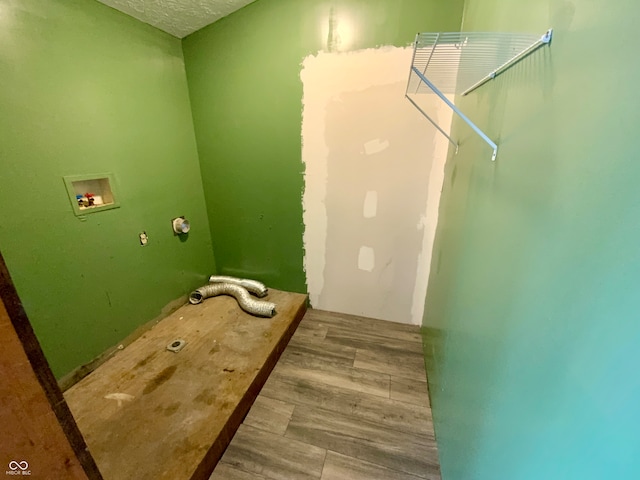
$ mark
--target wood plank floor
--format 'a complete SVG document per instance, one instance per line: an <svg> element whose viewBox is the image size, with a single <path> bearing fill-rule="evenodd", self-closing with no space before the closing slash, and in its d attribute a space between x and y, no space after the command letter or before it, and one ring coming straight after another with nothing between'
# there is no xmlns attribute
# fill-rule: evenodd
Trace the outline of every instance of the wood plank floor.
<svg viewBox="0 0 640 480"><path fill-rule="evenodd" d="M253 406L209 480L287 480L307 479L336 480L440 480L440 471L428 395L419 327L309 309Z"/></svg>

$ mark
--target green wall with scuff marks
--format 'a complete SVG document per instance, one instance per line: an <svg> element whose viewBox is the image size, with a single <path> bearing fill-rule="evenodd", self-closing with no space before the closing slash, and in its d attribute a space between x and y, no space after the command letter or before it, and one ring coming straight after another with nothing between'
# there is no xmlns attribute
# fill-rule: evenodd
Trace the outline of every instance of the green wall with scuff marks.
<svg viewBox="0 0 640 480"><path fill-rule="evenodd" d="M463 0L365 0L330 1L324 0L258 0L237 12L187 37L183 42L185 60L213 244L220 273L257 278L276 288L301 292L306 291L303 263L303 241L302 200L304 166L301 162L301 142L302 84L300 78L301 63L306 56L322 51L347 51L387 45L406 46L412 42L417 32L427 29L459 30ZM353 42L346 46L347 36L351 36ZM351 28L345 33L344 24Z"/></svg>
<svg viewBox="0 0 640 480"><path fill-rule="evenodd" d="M36 333L53 370L58 378L119 342L140 325L160 315L163 307L205 280L215 268L205 207L180 40L94 1L86 0L0 0L0 213L0 247ZM112 172L116 177L121 208L75 217L61 176ZM185 242L172 234L170 220L184 214L193 224ZM146 230L150 245L141 248L137 235Z"/></svg>
<svg viewBox="0 0 640 480"><path fill-rule="evenodd" d="M553 43L458 102L459 107L500 145L497 162L490 162L491 150L457 120L453 125L454 136L461 139L460 153L448 159L425 315L427 363L444 480L628 480L640 478L640 294L640 188L640 145L636 138L640 123L638 100L640 65L635 59L635 46L640 44L639 3L627 0L613 4L600 0L526 2L522 0L466 0L463 30L543 33L549 26L555 29Z"/></svg>

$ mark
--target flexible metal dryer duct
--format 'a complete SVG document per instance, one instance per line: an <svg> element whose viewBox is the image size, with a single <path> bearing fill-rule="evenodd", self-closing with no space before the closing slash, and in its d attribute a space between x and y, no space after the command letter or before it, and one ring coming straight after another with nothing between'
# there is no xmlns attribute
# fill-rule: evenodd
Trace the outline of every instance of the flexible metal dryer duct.
<svg viewBox="0 0 640 480"><path fill-rule="evenodd" d="M246 312L256 316L267 317L273 317L276 313L276 305L271 302L256 300L251 297L246 289L238 285L227 283L212 283L199 288L190 294L189 301L192 304L199 304L206 298L221 295L229 295L234 297L237 301L240 307Z"/></svg>
<svg viewBox="0 0 640 480"><path fill-rule="evenodd" d="M229 276L225 276L211 275L209 279L209 283L225 283L237 285L243 287L250 292L261 298L266 296L268 294L268 290L266 286L262 283L258 281L254 280L240 278Z"/></svg>

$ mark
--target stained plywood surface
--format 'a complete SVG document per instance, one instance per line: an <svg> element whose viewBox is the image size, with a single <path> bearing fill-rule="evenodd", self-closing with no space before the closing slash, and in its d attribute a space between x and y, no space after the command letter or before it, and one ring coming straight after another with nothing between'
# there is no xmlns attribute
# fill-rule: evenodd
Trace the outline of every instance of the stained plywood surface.
<svg viewBox="0 0 640 480"><path fill-rule="evenodd" d="M209 299L199 305L182 307L65 393L65 397L105 480L131 479L176 480L198 478L211 468L226 446L305 311L306 296L272 290L266 300L276 302L278 314L272 319L257 318L243 312L233 298L224 296ZM167 351L165 347L177 337L188 343L178 354Z"/></svg>

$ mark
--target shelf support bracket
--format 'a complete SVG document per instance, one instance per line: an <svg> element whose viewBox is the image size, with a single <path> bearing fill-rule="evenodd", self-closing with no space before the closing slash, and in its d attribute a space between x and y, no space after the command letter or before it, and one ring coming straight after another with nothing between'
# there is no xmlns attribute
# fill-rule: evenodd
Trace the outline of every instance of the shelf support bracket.
<svg viewBox="0 0 640 480"><path fill-rule="evenodd" d="M445 132L420 106L410 97L406 94L405 96L423 116L441 133L448 139L450 143L456 147L456 153L458 148L458 143L453 140L450 135Z"/></svg>
<svg viewBox="0 0 640 480"><path fill-rule="evenodd" d="M430 82L422 72L414 66L412 66L412 70L420 79L428 87L464 121L473 130L493 149L491 161L496 161L498 147L496 143L494 142L478 127L452 103L432 82ZM426 117L437 127L439 131L445 135L449 140L452 143L458 147L457 143L452 140L450 136L445 133L433 120L426 115L423 110L418 107L419 111ZM408 97L412 104L417 107L414 101Z"/></svg>

